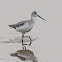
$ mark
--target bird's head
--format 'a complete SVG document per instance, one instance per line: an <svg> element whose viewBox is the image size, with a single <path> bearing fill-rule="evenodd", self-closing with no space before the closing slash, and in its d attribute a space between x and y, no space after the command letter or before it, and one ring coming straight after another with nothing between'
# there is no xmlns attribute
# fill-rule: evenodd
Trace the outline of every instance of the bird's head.
<svg viewBox="0 0 62 62"><path fill-rule="evenodd" d="M42 18L42 17L38 15L37 11L33 11L32 14L33 17L39 17L45 21L46 21L46 20Z"/></svg>

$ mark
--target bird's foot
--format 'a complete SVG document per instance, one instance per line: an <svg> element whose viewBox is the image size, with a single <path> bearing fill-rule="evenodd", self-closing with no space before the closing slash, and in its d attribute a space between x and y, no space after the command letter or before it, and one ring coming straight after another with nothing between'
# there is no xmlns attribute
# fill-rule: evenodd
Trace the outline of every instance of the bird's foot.
<svg viewBox="0 0 62 62"><path fill-rule="evenodd" d="M27 44L22 44L25 45L29 45Z"/></svg>

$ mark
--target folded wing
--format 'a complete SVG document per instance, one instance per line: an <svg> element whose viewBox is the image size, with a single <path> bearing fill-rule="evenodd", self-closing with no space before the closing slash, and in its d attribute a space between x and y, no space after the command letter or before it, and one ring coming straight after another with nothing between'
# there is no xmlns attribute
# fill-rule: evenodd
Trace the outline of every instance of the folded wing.
<svg viewBox="0 0 62 62"><path fill-rule="evenodd" d="M23 22L19 22L15 24L9 25L8 26L13 28L16 29L16 27L22 26L28 21L21 21Z"/></svg>

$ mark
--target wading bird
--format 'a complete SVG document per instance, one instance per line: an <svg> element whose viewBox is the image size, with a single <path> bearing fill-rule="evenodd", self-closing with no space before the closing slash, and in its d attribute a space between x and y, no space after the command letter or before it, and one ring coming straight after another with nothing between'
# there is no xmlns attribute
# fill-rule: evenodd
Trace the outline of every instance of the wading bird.
<svg viewBox="0 0 62 62"><path fill-rule="evenodd" d="M33 27L35 23L35 20L33 20L37 17L39 17L45 21L46 21L46 20L39 16L37 12L38 11L33 11L31 15L31 19L29 20L19 22L15 24L14 24L8 26L13 28L17 31L22 33L22 47L23 45L27 45L28 44L23 44L23 38L25 38L24 34L27 32L29 32ZM30 44L28 45L31 45L32 41L30 36L28 36L30 40Z"/></svg>

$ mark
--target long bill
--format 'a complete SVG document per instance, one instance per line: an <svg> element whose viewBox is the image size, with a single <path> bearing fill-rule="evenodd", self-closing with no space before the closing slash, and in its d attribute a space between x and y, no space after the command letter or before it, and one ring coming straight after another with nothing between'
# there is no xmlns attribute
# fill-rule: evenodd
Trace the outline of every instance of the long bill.
<svg viewBox="0 0 62 62"><path fill-rule="evenodd" d="M45 22L46 20L42 18L42 17L37 14L37 16L44 20Z"/></svg>

